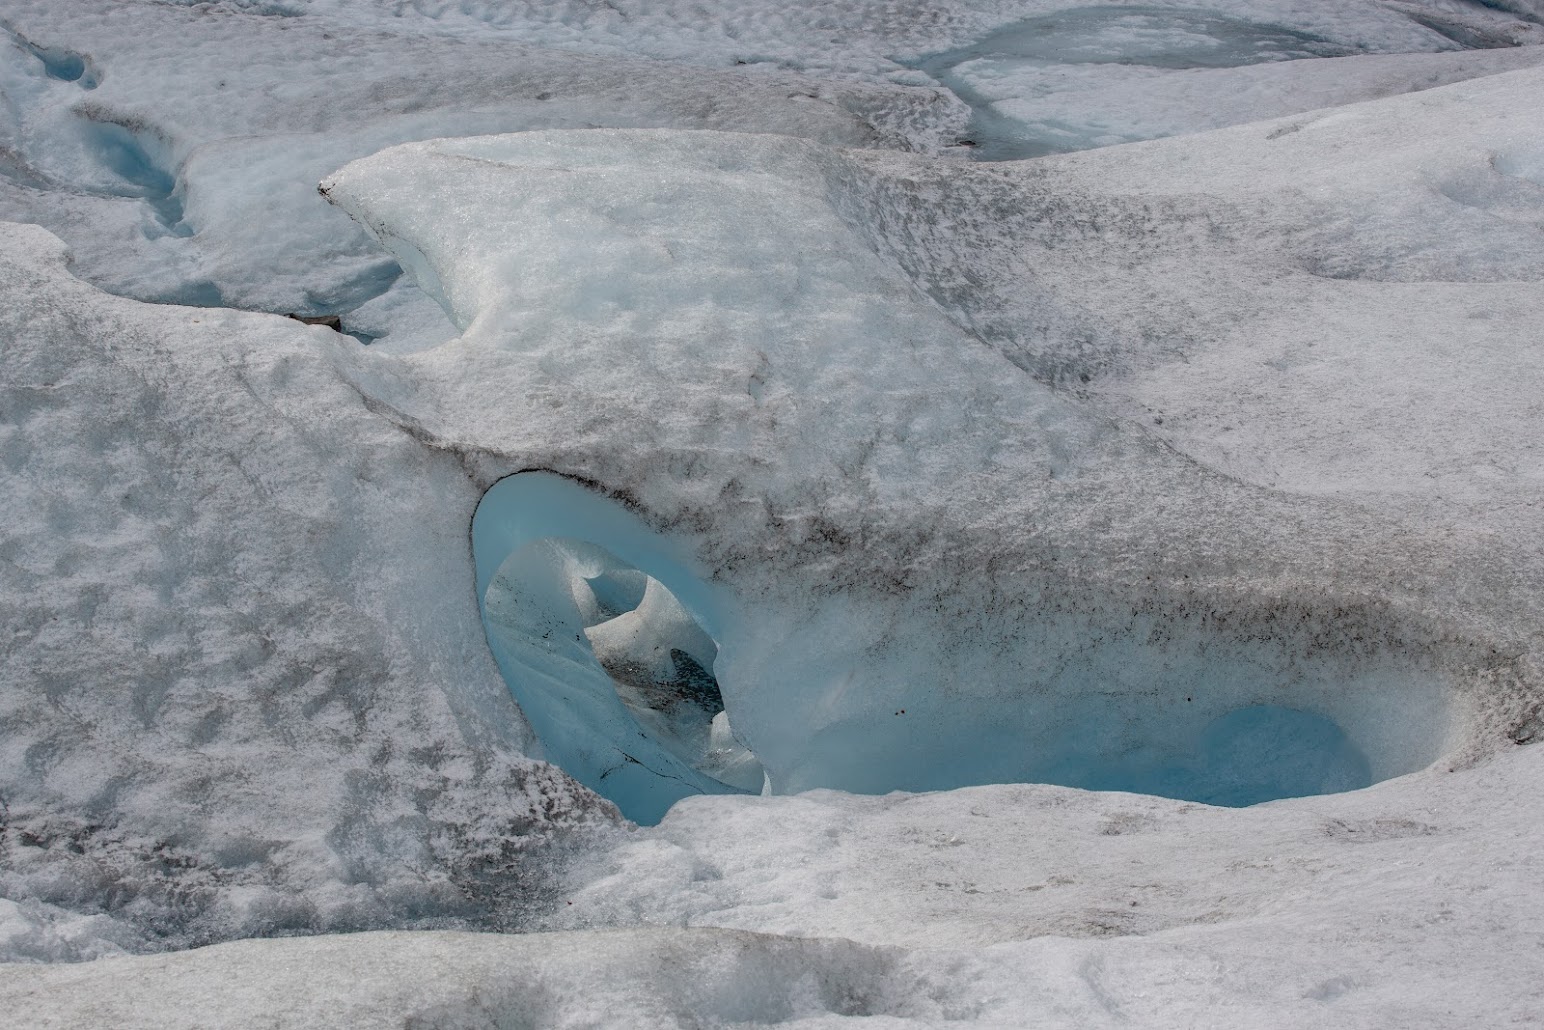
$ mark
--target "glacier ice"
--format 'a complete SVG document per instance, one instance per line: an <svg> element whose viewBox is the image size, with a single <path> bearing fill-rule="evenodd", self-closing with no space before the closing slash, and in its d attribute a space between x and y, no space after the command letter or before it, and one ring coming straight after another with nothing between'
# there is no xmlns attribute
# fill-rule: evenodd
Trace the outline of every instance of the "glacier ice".
<svg viewBox="0 0 1544 1030"><path fill-rule="evenodd" d="M1343 683L1331 664L1319 681L1271 668L1283 659L1266 646L1229 651L1216 641L1200 641L1191 656L1180 648L1087 640L1082 661L1068 662L1068 643L1085 630L1053 621L994 668L980 663L966 675L1007 679L979 702L927 684L954 680L913 648L891 643L885 656L833 646L853 633L851 607L821 610L819 634L769 635L778 620L743 611L691 574L669 545L624 510L570 481L535 471L496 483L480 503L472 530L484 624L499 667L550 759L640 823L656 823L680 797L742 790L779 792L825 787L876 793L1027 780L1235 805L1355 789L1372 783L1374 766L1337 722L1312 710L1350 712L1359 738L1376 749L1378 779L1419 768L1435 757L1445 730L1444 691L1411 687L1421 672L1391 670ZM887 697L886 678L903 687L910 706L887 714L862 701L842 721L827 726L830 684L863 697ZM719 673L717 638L738 640L753 656L725 655L730 699L754 686L760 696L730 723ZM744 740L777 750L770 775ZM1270 682L1288 683L1296 708L1256 701L1283 696ZM1054 655L1063 668L1037 683L1045 654Z"/></svg>
<svg viewBox="0 0 1544 1030"><path fill-rule="evenodd" d="M260 1008L293 1025L375 1022L663 1025L717 1022L1049 1025L1503 1025L1532 1019L1540 878L1540 554L1540 53L1544 14L1534 0L1224 0L1117 7L1064 0L691 1L0 0L0 646L0 953L1 982L21 1021L240 1025ZM960 161L982 111L1054 155L1029 161ZM339 314L352 337L273 316ZM565 662L555 691L521 672Z"/></svg>
<svg viewBox="0 0 1544 1030"><path fill-rule="evenodd" d="M523 575L568 606L553 631L506 614L488 618L491 638L516 695L529 700L535 688L520 678L562 683L566 676L514 656L514 639L572 639L564 668L588 667L586 696L612 713L565 719L551 757L638 816L632 787L601 787L602 779L650 782L673 798L711 788L654 751L643 757L616 740L636 733L579 629L567 571L514 566L495 592L491 573L535 539L572 538L600 547L665 582L702 621L718 646L715 670L737 735L761 762L773 793L829 787L875 793L1025 780L1239 801L1346 788L1424 768L1446 748L1468 702L1451 674L1390 650L1319 649L1317 629L1280 629L1244 639L1161 608L1147 612L1052 571L1006 571L986 586L964 568L943 582L891 593L883 565L838 592L785 565L755 599L703 596L702 577L638 545L619 510L593 528L586 513L599 502L572 485L565 505L539 494L524 517L515 476L485 500L474 535L479 594L508 612ZM957 454L961 439L991 440L991 461L1052 483L1085 481L1090 456L1131 447L987 350L956 344L952 368L984 367L955 414L916 422L904 396L940 395L951 386L935 357L956 333L893 268L886 269L839 214L844 196L864 187L860 171L793 141L637 133L553 133L417 144L351 165L325 185L328 195L368 224L392 227L384 240L425 276L464 332L457 360L510 352L538 374L575 375L586 350L620 334L657 333L650 349L610 352L604 374L652 433L658 413L716 368L742 370L742 423L732 428L733 450L693 453L694 474L797 483L817 461L895 463L911 480L956 484L957 465L927 462L933 448ZM859 399L809 432L781 382L856 382L856 369L884 366L892 394ZM1224 758L1264 721L1305 745L1246 788ZM856 530L814 524L815 539L783 544L800 566ZM887 421L911 449L876 449L868 442ZM777 448L811 456L786 471L759 458ZM1126 452L1137 467L1165 467L1167 458L1140 445ZM1007 427L1037 422L1035 436L981 430L988 417ZM892 340L909 336L937 349L894 353ZM996 481L979 484L981 506L999 503ZM486 194L521 198L489 212L478 199ZM444 221L457 197L479 213ZM703 427L682 426L687 437L716 429L712 409ZM527 516L543 529L500 531ZM902 481L899 473L875 481L876 493ZM1171 484L1195 474L1176 465ZM648 485L629 488L638 507ZM835 458L845 446L866 458ZM748 237L748 225L778 228ZM771 303L780 313L749 318Z"/></svg>

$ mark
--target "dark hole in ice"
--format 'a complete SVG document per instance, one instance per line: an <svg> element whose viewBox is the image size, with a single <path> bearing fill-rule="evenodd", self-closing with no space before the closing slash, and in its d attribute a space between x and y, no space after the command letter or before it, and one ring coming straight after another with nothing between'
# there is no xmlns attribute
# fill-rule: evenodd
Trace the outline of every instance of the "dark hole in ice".
<svg viewBox="0 0 1544 1030"><path fill-rule="evenodd" d="M711 672L689 653L676 647L669 651L675 674L669 685L682 702L693 705L708 715L710 719L718 713L725 710L721 689Z"/></svg>
<svg viewBox="0 0 1544 1030"><path fill-rule="evenodd" d="M307 325L319 325L331 329L336 332L342 332L342 322L341 317L335 314L331 314L310 316L287 313L287 317Z"/></svg>

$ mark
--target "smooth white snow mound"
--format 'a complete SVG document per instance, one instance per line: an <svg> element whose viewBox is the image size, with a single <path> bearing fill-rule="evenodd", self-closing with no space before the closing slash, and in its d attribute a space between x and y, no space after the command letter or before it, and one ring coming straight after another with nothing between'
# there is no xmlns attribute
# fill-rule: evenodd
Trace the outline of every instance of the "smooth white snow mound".
<svg viewBox="0 0 1544 1030"><path fill-rule="evenodd" d="M1360 792L1225 810L1152 798L1019 785L869 799L825 790L787 798L696 798L679 803L659 827L626 834L576 870L548 925L570 927L629 925L741 927L802 937L837 937L910 949L907 962L934 996L969 1004L962 1016L986 1025L1049 1027L1467 1027L1534 1023L1535 985L1544 968L1535 929L1544 914L1544 900L1534 886L1543 872L1544 748L1518 748L1481 768L1409 777Z"/></svg>

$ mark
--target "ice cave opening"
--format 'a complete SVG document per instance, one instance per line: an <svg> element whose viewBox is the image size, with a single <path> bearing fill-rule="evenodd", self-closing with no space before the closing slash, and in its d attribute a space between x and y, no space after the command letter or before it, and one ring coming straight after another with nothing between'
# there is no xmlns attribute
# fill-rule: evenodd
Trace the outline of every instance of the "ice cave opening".
<svg viewBox="0 0 1544 1030"><path fill-rule="evenodd" d="M612 800L626 816L640 823L656 823L673 802L693 793L760 793L765 776L753 753L736 738L713 667L719 650L711 632L713 608L705 588L668 551L667 546L621 508L558 476L527 472L501 481L483 498L472 527L483 619L488 641L504 678L538 736L547 757L586 785Z"/></svg>
<svg viewBox="0 0 1544 1030"><path fill-rule="evenodd" d="M1293 642L1174 634L1162 645L1141 625L1122 641L1103 629L1065 624L1048 614L1019 650L1002 650L951 626L914 619L887 647L848 646L847 636L868 618L859 609L813 602L808 612L745 611L723 585L694 575L689 558L624 506L573 480L545 472L522 472L499 481L485 495L472 522L478 596L491 653L550 759L640 824L657 822L675 801L695 793L789 793L823 787L862 793L939 790L986 783L1033 782L1149 794L1224 806L1347 791L1422 768L1442 753L1449 696L1441 678L1391 664L1292 657ZM968 663L966 635L994 656ZM949 678L969 667L968 683Z"/></svg>

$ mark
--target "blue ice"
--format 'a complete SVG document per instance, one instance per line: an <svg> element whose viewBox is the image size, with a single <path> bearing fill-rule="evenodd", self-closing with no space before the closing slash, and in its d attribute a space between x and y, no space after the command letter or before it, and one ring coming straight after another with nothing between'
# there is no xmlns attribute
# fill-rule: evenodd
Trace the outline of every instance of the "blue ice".
<svg viewBox="0 0 1544 1030"><path fill-rule="evenodd" d="M843 622L863 619L856 609L823 608L817 618L826 633L790 636L774 612L748 616L729 596L692 573L688 557L622 506L571 480L541 471L508 476L488 491L475 514L472 536L485 631L498 666L550 759L640 823L656 823L674 802L692 794L786 792L825 787L860 793L940 790L987 783L1040 782L1097 790L1137 792L1230 807L1356 789L1374 782L1374 765L1345 729L1321 710L1258 701L1268 652L1228 659L1216 645L1158 655L1132 640L1089 647L1075 627L1051 625L1025 654L975 668L981 689L961 690L928 661L957 666L961 658L896 641L885 651L843 648ZM1365 676L1357 683L1299 685L1301 696L1374 698L1388 684ZM1417 768L1425 759L1415 753L1383 759L1380 777ZM1034 652L1069 672L1053 684L1032 669ZM718 641L735 640L737 655L724 662Z"/></svg>
<svg viewBox="0 0 1544 1030"><path fill-rule="evenodd" d="M139 198L149 205L164 228L173 235L188 236L193 232L184 222L184 205L175 175L153 152L144 134L111 122L86 121L84 128L86 142L101 165L121 182L115 193L122 196Z"/></svg>
<svg viewBox="0 0 1544 1030"><path fill-rule="evenodd" d="M1148 794L1227 807L1244 807L1274 800L1350 791L1373 783L1369 761L1334 721L1320 714L1274 705L1251 705L1219 717L1203 729L1188 760L1145 766L1137 763L1103 762L1051 773L1052 781L1070 786Z"/></svg>
<svg viewBox="0 0 1544 1030"><path fill-rule="evenodd" d="M535 471L508 477L487 491L474 517L472 536L485 631L498 666L550 759L585 785L613 801L628 819L655 824L675 801L694 794L759 792L763 777L752 756L734 741L713 671L718 606L710 590L692 575L664 538L653 533L620 506L562 477ZM648 604L652 618L616 625ZM612 662L603 664L604 645L611 645Z"/></svg>

